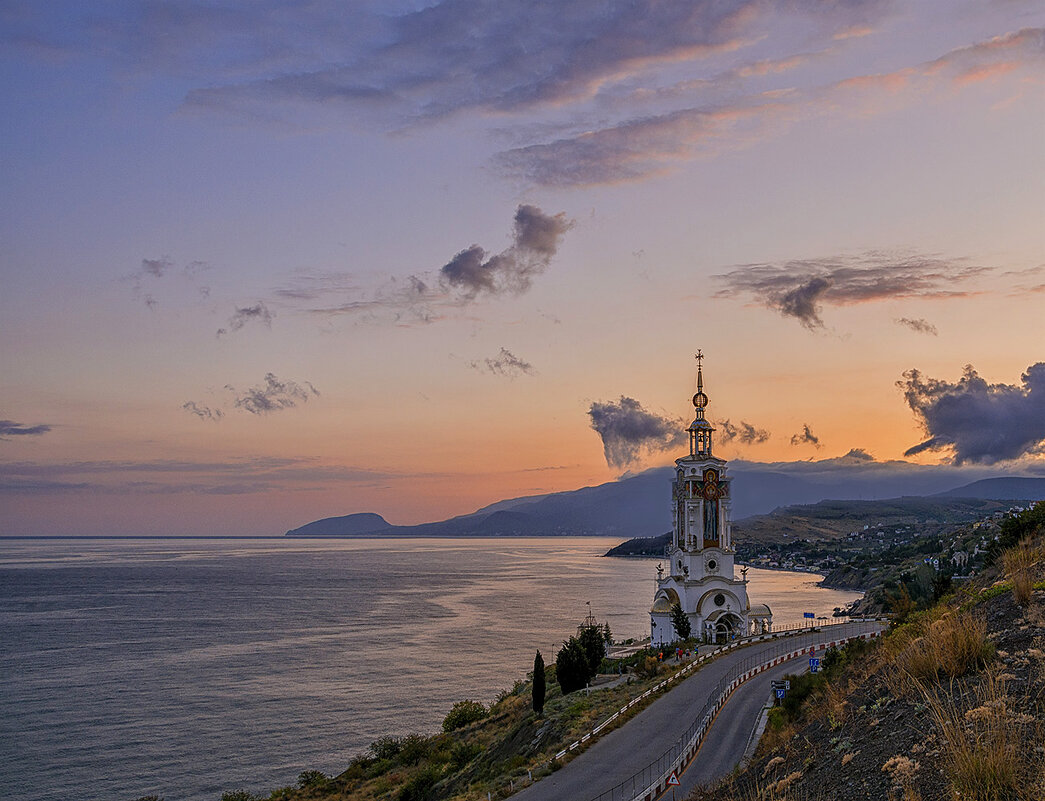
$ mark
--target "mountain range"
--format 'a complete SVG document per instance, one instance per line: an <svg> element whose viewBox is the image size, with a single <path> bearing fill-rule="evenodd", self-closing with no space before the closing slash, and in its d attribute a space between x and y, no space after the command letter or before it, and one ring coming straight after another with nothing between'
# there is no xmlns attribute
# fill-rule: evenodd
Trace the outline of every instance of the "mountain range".
<svg viewBox="0 0 1045 801"><path fill-rule="evenodd" d="M468 514L441 521L407 526L390 524L380 514L365 512L321 519L288 531L287 536L315 537L420 536L524 536L591 535L627 538L655 536L671 529L670 484L674 468L660 467L595 486L569 491L503 500ZM908 496L931 496L1004 500L1036 500L1045 498L1045 478L990 475L987 469L916 465L908 462L878 462L861 451L852 451L844 457L816 461L780 463L731 462L729 472L733 479L732 515L735 520L768 513L781 506L816 503L827 499L870 500Z"/></svg>

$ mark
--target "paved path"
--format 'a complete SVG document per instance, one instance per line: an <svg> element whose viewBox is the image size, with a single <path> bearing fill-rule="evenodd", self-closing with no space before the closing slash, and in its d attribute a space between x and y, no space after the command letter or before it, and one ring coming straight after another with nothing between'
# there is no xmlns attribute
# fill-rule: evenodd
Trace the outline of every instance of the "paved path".
<svg viewBox="0 0 1045 801"><path fill-rule="evenodd" d="M879 628L879 624L849 623L831 626L822 631L757 643L724 654L703 666L624 725L603 736L589 748L558 771L516 794L517 801L558 801L562 799L592 801L604 794L602 801L621 801L629 792L612 792L617 785L630 780L638 773L646 772L630 785L641 785L656 778L652 765L677 743L714 693L720 682L735 666L771 659L773 655ZM741 745L737 759L744 751Z"/></svg>

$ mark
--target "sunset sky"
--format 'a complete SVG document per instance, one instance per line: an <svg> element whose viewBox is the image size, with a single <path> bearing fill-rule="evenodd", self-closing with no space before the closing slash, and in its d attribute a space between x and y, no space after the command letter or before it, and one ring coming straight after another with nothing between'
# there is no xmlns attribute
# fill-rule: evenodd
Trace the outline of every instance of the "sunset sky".
<svg viewBox="0 0 1045 801"><path fill-rule="evenodd" d="M276 534L320 517L374 510L395 524L436 520L509 497L578 488L669 462L680 453L673 433L692 419L696 348L701 348L718 454L762 463L833 459L853 451L881 462L953 463L1003 474L1045 475L1045 56L1045 6L1032 0L597 2L165 0L0 1L0 534Z"/></svg>

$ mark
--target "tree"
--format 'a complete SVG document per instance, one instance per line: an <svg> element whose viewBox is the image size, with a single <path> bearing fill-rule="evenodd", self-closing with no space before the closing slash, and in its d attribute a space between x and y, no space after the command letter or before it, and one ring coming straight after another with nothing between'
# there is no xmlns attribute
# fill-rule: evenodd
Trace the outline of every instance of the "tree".
<svg viewBox="0 0 1045 801"><path fill-rule="evenodd" d="M556 679L560 686L563 693L567 694L584 687L590 678L587 654L577 637L571 637L558 652L555 665Z"/></svg>
<svg viewBox="0 0 1045 801"><path fill-rule="evenodd" d="M691 635L691 625L688 617L681 607L680 603L675 603L671 609L671 618L672 624L680 640L687 640Z"/></svg>
<svg viewBox="0 0 1045 801"><path fill-rule="evenodd" d="M606 654L606 643L603 630L600 626L593 624L580 627L578 639L585 653L588 667L586 682L597 675L600 665Z"/></svg>
<svg viewBox="0 0 1045 801"><path fill-rule="evenodd" d="M608 622L605 622L603 629L605 642L609 645L612 644L612 633Z"/></svg>
<svg viewBox="0 0 1045 801"><path fill-rule="evenodd" d="M541 652L537 650L534 662L533 675L532 704L534 712L538 715L542 715L545 700L546 690L545 666Z"/></svg>

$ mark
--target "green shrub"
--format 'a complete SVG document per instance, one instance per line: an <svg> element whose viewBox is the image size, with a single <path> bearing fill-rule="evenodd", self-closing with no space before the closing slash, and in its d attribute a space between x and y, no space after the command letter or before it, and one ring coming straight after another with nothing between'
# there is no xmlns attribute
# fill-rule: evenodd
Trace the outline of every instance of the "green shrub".
<svg viewBox="0 0 1045 801"><path fill-rule="evenodd" d="M450 712L444 719L442 727L445 732L454 731L486 717L489 712L482 703L468 700L455 703Z"/></svg>
<svg viewBox="0 0 1045 801"><path fill-rule="evenodd" d="M450 753L450 763L455 771L464 767L482 751L482 747L477 743L470 743L460 742L455 744Z"/></svg>
<svg viewBox="0 0 1045 801"><path fill-rule="evenodd" d="M237 790L235 791L227 791L222 794L221 801L264 801L263 798L245 790Z"/></svg>
<svg viewBox="0 0 1045 801"><path fill-rule="evenodd" d="M434 787L440 777L439 769L433 766L428 766L410 779L397 795L397 801L431 801L434 797Z"/></svg>
<svg viewBox="0 0 1045 801"><path fill-rule="evenodd" d="M430 754L431 750L431 744L429 740L417 734L410 734L400 740L400 750L398 756L399 761L403 764L415 765Z"/></svg>
<svg viewBox="0 0 1045 801"><path fill-rule="evenodd" d="M320 787L324 785L328 782L328 777L320 771L314 770L306 770L299 774L298 781L298 788L302 789Z"/></svg>
<svg viewBox="0 0 1045 801"><path fill-rule="evenodd" d="M385 760L392 759L397 756L402 747L401 741L393 736L387 735L376 740L371 744L370 749L376 760Z"/></svg>

